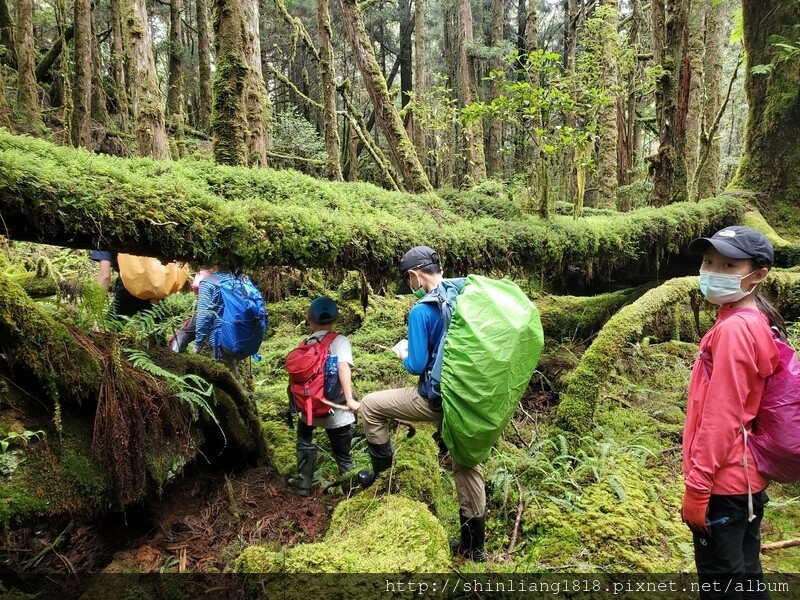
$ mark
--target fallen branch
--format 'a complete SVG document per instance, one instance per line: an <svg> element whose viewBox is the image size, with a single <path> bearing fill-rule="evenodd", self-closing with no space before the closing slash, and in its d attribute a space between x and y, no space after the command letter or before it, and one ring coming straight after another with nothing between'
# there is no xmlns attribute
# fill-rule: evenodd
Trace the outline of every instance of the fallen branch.
<svg viewBox="0 0 800 600"><path fill-rule="evenodd" d="M775 542L770 543L762 544L761 549L761 553L765 552L787 548L800 546L800 538L796 538L794 539L786 540Z"/></svg>
<svg viewBox="0 0 800 600"><path fill-rule="evenodd" d="M515 547L518 536L521 523L521 520L524 508L524 502L523 489L518 479L515 476L515 481L518 491L519 499L513 531L506 554L510 557Z"/></svg>

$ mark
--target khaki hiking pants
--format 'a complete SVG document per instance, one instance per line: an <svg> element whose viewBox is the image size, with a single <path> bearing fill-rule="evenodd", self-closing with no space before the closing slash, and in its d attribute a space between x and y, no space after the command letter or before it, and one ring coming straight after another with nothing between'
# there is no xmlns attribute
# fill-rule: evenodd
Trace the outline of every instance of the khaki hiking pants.
<svg viewBox="0 0 800 600"><path fill-rule="evenodd" d="M392 419L399 419L409 421L441 423L442 413L433 411L429 408L427 400L421 397L415 387L409 387L374 392L366 395L361 401L361 412L365 435L368 442L378 445L389 442L389 424ZM481 464L470 468L453 462L453 469L455 482L461 513L466 517L482 516L485 512L486 498Z"/></svg>

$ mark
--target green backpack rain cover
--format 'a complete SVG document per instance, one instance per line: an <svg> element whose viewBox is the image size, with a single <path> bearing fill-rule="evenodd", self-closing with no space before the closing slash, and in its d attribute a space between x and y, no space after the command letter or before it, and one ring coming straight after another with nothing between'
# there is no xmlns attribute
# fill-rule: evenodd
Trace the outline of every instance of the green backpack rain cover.
<svg viewBox="0 0 800 600"><path fill-rule="evenodd" d="M535 369L544 344L544 336L538 310L517 285L507 279L497 280L471 274L457 298L451 322L445 337L441 381L443 413L442 436L454 460L460 465L472 467L485 460L516 409Z"/></svg>

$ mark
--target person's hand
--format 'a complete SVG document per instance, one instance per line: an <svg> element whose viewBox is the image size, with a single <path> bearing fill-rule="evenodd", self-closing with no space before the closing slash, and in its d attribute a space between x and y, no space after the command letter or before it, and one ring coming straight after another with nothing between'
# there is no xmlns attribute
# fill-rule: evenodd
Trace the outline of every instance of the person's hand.
<svg viewBox="0 0 800 600"><path fill-rule="evenodd" d="M694 531L704 533L708 533L708 528L706 522L706 517L710 496L710 492L703 492L686 486L681 511L682 520Z"/></svg>
<svg viewBox="0 0 800 600"><path fill-rule="evenodd" d="M360 410L361 406L359 402L354 399L347 399L346 401L346 405L349 410L354 413L356 413Z"/></svg>

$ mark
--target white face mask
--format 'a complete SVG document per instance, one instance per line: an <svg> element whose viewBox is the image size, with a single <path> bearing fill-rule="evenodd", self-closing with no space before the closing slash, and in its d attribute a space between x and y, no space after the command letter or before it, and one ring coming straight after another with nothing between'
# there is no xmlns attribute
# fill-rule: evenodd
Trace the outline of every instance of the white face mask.
<svg viewBox="0 0 800 600"><path fill-rule="evenodd" d="M716 273L701 270L699 274L700 282L700 290L708 301L713 304L720 305L736 302L746 297L756 289L756 285L746 292L741 289L741 281L756 271L747 274L742 276Z"/></svg>

